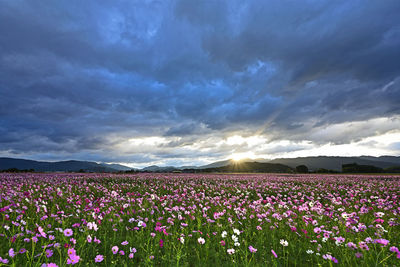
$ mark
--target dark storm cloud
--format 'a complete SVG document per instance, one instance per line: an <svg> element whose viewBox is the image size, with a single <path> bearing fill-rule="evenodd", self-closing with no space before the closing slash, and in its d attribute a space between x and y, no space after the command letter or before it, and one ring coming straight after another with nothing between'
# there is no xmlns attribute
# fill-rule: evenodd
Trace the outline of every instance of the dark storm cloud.
<svg viewBox="0 0 400 267"><path fill-rule="evenodd" d="M230 133L259 134L268 136L269 140L308 140L322 144L328 142L350 142L376 133L367 131L363 134L329 135L332 141L319 134L318 129L331 125L400 115L400 21L398 17L400 1L382 1L197 1L126 1L100 2L90 1L39 2L25 1L1 1L0 16L0 150L7 155L37 155L41 158L73 157L107 161L144 162L171 155L180 158L205 156L207 154L172 150L201 141L203 135L225 136ZM112 149L130 138L140 138L147 136L182 137L182 140L173 140L159 146L167 150L144 153L137 157L134 151L118 154ZM216 157L233 150L207 151Z"/></svg>

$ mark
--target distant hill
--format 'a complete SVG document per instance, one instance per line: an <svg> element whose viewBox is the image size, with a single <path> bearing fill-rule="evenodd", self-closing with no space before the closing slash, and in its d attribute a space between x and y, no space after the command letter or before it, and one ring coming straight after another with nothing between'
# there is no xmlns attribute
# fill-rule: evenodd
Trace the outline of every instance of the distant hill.
<svg viewBox="0 0 400 267"><path fill-rule="evenodd" d="M141 169L141 171L156 172L170 172L179 170L179 169L172 166L168 166L162 167L156 165L152 165Z"/></svg>
<svg viewBox="0 0 400 267"><path fill-rule="evenodd" d="M390 156L373 157L371 156L349 157L316 156L318 157L282 158L272 160L262 159L250 160L252 159L244 159L238 162L230 159L216 162L201 166L183 166L179 167L171 166L162 166L152 165L136 171L149 172L170 172L183 170L185 171L189 170L195 172L284 172L293 172L296 166L303 165L307 166L310 171L317 171L322 169L340 172L343 164L353 164L374 166L385 170L385 172L398 172L400 165L400 157ZM15 168L21 170L26 170L33 169L40 172L71 171L78 171L83 170L87 172L108 172L129 171L134 169L123 165L117 164L95 163L97 162L69 160L67 161L49 162L0 157L0 170L5 170Z"/></svg>
<svg viewBox="0 0 400 267"><path fill-rule="evenodd" d="M27 170L32 169L36 171L44 172L67 171L78 171L82 170L90 172L115 172L123 170L130 170L131 168L122 165L116 164L99 164L95 162L70 160L69 161L47 162L21 159L9 158L4 158L0 158L0 170L5 170L9 169L14 168L21 170Z"/></svg>
<svg viewBox="0 0 400 267"><path fill-rule="evenodd" d="M370 165L384 169L395 166L400 166L400 157L389 156L375 157L366 156L358 157L339 157L321 156L316 157L287 158L275 159L267 162L272 163L278 163L287 165L293 168L299 165L305 165L311 170L316 170L321 168L333 170L337 171L341 171L343 164L347 164L356 163L360 165Z"/></svg>
<svg viewBox="0 0 400 267"><path fill-rule="evenodd" d="M254 162L234 162L224 166L216 167L200 169L191 169L193 170L188 169L182 170L185 172L197 171L208 172L246 172L269 173L290 173L295 171L288 166L281 164L266 163Z"/></svg>
<svg viewBox="0 0 400 267"><path fill-rule="evenodd" d="M120 171L128 171L133 169L135 168L131 168L120 164L113 164L101 163L100 165L110 168Z"/></svg>
<svg viewBox="0 0 400 267"><path fill-rule="evenodd" d="M197 167L197 169L201 169L214 168L226 166L234 162L234 161L230 159L228 160L220 161L205 165Z"/></svg>

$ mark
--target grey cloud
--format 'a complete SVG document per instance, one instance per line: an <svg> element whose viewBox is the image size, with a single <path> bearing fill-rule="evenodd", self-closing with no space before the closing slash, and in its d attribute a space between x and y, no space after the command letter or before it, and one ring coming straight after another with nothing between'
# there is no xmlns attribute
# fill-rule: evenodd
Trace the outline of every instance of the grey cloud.
<svg viewBox="0 0 400 267"><path fill-rule="evenodd" d="M399 115L400 87L400 21L398 17L400 2L390 0L377 2L345 1L268 2L256 1L201 1L195 5L190 1L163 1L131 2L117 1L110 3L72 1L56 2L3 1L0 11L0 116L1 150L23 155L36 154L40 157L57 157L57 153L68 156L81 158L86 156L95 159L150 161L172 155L178 158L191 157L175 150L209 135L222 136L234 133L267 135L270 141L284 139L299 141L311 137L316 144L331 142L350 142L364 137L351 133L345 136L332 133L324 136L313 134L330 125ZM184 137L181 142L172 142L165 146L166 154L116 155L113 146L121 140L140 136ZM226 147L210 153L211 157L217 157L241 148ZM374 133L366 130L365 135Z"/></svg>

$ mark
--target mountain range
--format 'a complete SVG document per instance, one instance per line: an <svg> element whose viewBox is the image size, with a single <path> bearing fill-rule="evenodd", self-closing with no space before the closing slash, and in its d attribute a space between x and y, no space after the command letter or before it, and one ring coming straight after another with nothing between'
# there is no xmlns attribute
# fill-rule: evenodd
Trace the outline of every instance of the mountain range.
<svg viewBox="0 0 400 267"><path fill-rule="evenodd" d="M2 157L4 158L0 158L0 170L14 169L25 170L34 169L32 170L42 172L73 171L78 171L80 170L94 172L106 172L127 171L133 169L119 164L113 164L99 163L87 161L81 161L73 160L53 162L48 162L31 160L10 158L6 158Z"/></svg>
<svg viewBox="0 0 400 267"><path fill-rule="evenodd" d="M387 168L396 166L400 166L400 157L392 156L371 157L373 156L350 157L315 156L317 157L281 158L271 160L263 159L246 159L240 160L241 164L246 163L244 166L238 167L238 161L230 160L224 160L201 166L183 166L179 167L173 166L158 166L154 165L139 169L135 169L140 171L157 172L167 172L183 170L210 170L221 171L233 169L240 169L251 171L252 168L256 168L256 170L276 170L281 173L288 167L293 169L299 165L306 165L311 170L326 169L328 170L341 171L342 164L356 163L362 165L370 165L381 168ZM48 162L22 159L8 158L4 157L0 159L0 170L14 169L25 170L31 169L42 172L71 171L106 172L113 172L134 170L132 168L118 164L99 163L87 161L67 160L69 161ZM250 164L255 162L260 163L267 163L270 165Z"/></svg>

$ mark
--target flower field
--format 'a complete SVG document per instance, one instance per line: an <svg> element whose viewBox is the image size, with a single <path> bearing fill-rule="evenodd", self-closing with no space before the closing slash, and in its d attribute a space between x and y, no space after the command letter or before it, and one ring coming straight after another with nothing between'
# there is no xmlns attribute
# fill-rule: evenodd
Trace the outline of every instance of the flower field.
<svg viewBox="0 0 400 267"><path fill-rule="evenodd" d="M237 174L134 174L130 175L104 174L12 174L2 173L0 179L0 265L13 266L151 266L319 266L400 266L400 176Z"/></svg>

